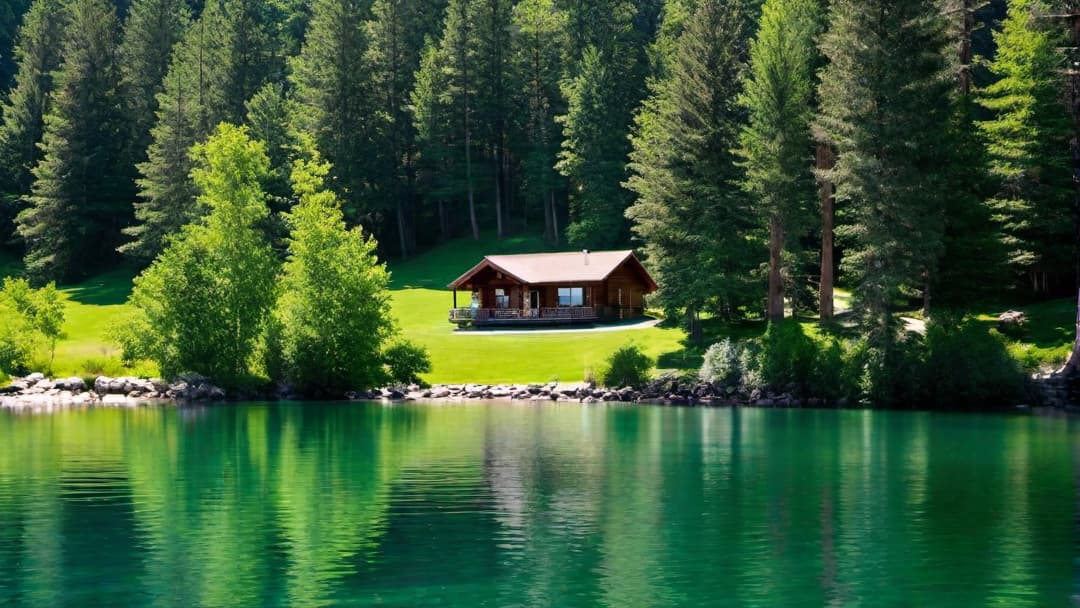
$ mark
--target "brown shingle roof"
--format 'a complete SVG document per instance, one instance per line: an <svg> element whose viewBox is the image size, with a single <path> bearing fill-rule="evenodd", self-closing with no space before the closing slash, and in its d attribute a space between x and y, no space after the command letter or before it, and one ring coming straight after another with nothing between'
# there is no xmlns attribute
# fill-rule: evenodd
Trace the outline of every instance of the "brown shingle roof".
<svg viewBox="0 0 1080 608"><path fill-rule="evenodd" d="M494 255L485 257L483 261L450 284L448 288L455 289L466 283L477 272L489 266L521 282L531 284L584 282L599 282L604 280L626 262L631 260L636 266L641 266L631 250L617 251L579 252L547 253L510 255ZM647 275L642 267L643 274Z"/></svg>

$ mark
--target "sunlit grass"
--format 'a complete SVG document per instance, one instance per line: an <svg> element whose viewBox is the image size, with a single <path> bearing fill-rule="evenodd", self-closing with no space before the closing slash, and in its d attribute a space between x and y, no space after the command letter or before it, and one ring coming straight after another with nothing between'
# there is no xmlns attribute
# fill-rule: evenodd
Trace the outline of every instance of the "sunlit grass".
<svg viewBox="0 0 1080 608"><path fill-rule="evenodd" d="M392 263L392 307L403 336L428 348L434 367L427 380L439 383L494 382L576 382L599 371L608 355L619 347L634 341L659 362L660 369L689 370L698 368L705 345L723 338L748 339L762 335L766 326L763 321L748 321L734 324L705 319L706 344L700 347L687 346L682 329L669 327L590 333L539 333L532 335L497 335L455 332L446 315L454 300L445 286L487 254L543 251L550 249L537 237L514 237L500 241L492 238L455 240L406 261ZM54 368L55 375L132 374L152 375L155 370L147 364L132 370L121 365L119 349L111 339L112 329L125 316L134 270L119 269L62 290L67 302L65 336L58 344ZM1068 358L1074 337L1075 301L1064 299L1017 307L1028 315L1028 324L1019 340L1011 341L1010 350L1030 369L1055 367ZM971 312L992 327L1005 306L984 305ZM836 311L844 314L851 306L851 292L839 288L836 293ZM17 272L18 261L0 256L0 275ZM806 319L803 326L812 334L819 331L813 319ZM43 370L48 359L39 354L35 367ZM467 301L467 294L459 295L459 305Z"/></svg>

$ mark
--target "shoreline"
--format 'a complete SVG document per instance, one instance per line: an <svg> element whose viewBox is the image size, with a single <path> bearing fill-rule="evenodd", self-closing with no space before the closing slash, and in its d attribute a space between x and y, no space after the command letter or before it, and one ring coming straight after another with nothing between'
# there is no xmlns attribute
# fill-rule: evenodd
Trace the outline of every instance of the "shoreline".
<svg viewBox="0 0 1080 608"><path fill-rule="evenodd" d="M14 379L8 386L0 388L0 409L40 411L76 407L132 408L149 405L173 406L222 404L246 401L279 402L403 403L456 404L503 402L509 404L541 404L546 403L590 405L612 403L655 406L718 408L745 407L771 409L874 409L863 405L796 397L790 394L700 383L686 383L672 377L662 377L641 390L629 388L608 389L586 384L442 384L429 387L391 387L369 391L350 392L340 397L309 398L281 390L276 393L230 395L201 376L188 375L171 383L158 379L99 376L90 384L78 377L53 379L40 374L32 374L26 377ZM997 412L1030 411L1044 405L1063 412L1077 412L1076 407L1047 404L1016 404L989 408L978 411Z"/></svg>

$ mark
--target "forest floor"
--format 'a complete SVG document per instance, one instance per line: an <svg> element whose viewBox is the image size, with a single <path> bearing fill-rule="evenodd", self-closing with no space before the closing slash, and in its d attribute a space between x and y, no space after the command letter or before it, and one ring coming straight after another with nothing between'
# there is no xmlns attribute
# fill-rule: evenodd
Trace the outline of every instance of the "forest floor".
<svg viewBox="0 0 1080 608"><path fill-rule="evenodd" d="M685 331L665 324L647 328L633 327L612 331L579 333L549 332L468 335L465 340L446 319L453 298L445 286L487 254L533 252L547 249L539 238L515 237L502 240L456 240L404 261L392 263L392 307L403 336L428 348L434 371L425 378L432 383L474 383L577 382L598 371L612 351L631 342L637 344L658 361L661 370L692 370L700 367L702 348L687 345ZM65 337L58 343L54 367L55 375L153 375L155 371L149 364L126 369L121 363L119 349L110 338L113 328L125 317L134 269L119 268L81 283L61 288L67 303ZM1067 358L1073 342L1076 304L1070 299L1010 307L1027 313L1029 322L1021 339L1013 341L1009 348L1030 368L1051 367ZM732 324L708 319L704 322L706 345L725 337L752 338L763 334L766 325L758 320ZM990 327L1008 306L987 304L970 311ZM0 277L18 272L17 261L0 257ZM841 290L837 295L838 311L845 311L851 295ZM814 319L804 319L807 328L817 331Z"/></svg>

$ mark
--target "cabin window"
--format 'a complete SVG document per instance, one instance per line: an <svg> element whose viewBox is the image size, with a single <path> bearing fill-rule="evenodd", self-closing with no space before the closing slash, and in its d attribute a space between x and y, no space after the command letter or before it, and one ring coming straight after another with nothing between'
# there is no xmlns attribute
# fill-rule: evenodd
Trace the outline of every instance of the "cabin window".
<svg viewBox="0 0 1080 608"><path fill-rule="evenodd" d="M584 288L577 287L571 288L559 288L558 293L558 297L559 307L580 307L585 305L585 295Z"/></svg>
<svg viewBox="0 0 1080 608"><path fill-rule="evenodd" d="M496 307L500 309L506 309L510 307L510 298L505 289L495 289L495 297Z"/></svg>

